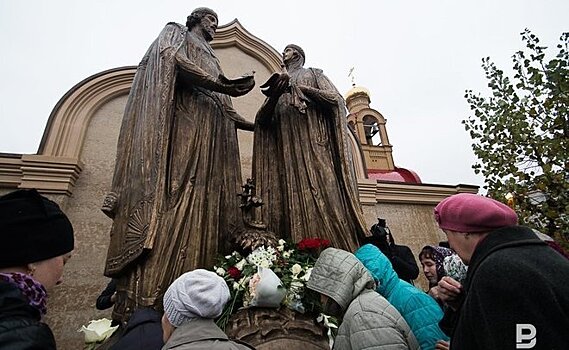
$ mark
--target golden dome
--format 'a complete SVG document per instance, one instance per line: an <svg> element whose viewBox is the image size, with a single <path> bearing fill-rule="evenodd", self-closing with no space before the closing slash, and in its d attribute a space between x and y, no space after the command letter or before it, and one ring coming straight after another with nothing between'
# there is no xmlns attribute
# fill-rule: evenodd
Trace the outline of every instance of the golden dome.
<svg viewBox="0 0 569 350"><path fill-rule="evenodd" d="M359 86L354 86L346 93L345 98L347 100L354 97L361 95L365 95L369 100L370 98L370 94L369 90L363 87Z"/></svg>

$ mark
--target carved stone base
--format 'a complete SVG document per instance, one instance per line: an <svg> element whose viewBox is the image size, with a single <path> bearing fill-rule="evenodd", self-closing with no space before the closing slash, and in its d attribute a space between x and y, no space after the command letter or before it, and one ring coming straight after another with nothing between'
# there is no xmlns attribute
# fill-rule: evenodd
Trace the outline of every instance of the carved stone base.
<svg viewBox="0 0 569 350"><path fill-rule="evenodd" d="M226 328L226 332L230 338L237 339L248 343L260 350L289 350L294 349L313 350L329 350L327 331L325 327L317 323L314 316L297 313L287 308L274 309L262 308L251 308L240 310L234 314L229 321Z"/></svg>

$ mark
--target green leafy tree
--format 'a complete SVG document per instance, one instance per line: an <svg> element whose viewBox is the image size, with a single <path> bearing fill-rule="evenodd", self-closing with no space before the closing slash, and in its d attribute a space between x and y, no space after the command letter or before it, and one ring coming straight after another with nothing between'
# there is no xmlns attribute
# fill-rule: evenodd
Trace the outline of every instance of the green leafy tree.
<svg viewBox="0 0 569 350"><path fill-rule="evenodd" d="M482 59L482 64L492 95L486 98L468 89L465 96L474 114L462 122L473 141L472 147L478 160L473 166L474 172L483 174L489 197L505 202L507 193L512 193L515 207L521 222L557 238L563 235L566 240L569 236L569 124L568 117L569 95L569 33L563 33L557 46L559 50L556 57L546 62L545 55L546 47L539 45L539 39L527 29L521 35L527 48L513 55L514 78L510 79L487 58Z"/></svg>

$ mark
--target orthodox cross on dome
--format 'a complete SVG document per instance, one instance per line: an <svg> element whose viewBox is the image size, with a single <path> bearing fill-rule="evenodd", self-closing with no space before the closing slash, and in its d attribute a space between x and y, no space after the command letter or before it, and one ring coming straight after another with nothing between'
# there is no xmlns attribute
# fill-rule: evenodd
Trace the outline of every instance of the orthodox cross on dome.
<svg viewBox="0 0 569 350"><path fill-rule="evenodd" d="M354 74L355 67L351 67L349 70L348 76L351 80L352 87L354 87L356 86L355 79L355 72Z"/></svg>

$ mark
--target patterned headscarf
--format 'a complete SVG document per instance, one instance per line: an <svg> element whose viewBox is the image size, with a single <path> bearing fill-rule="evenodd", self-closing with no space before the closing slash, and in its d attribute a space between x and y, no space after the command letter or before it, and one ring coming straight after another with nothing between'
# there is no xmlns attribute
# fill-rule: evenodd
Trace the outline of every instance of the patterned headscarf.
<svg viewBox="0 0 569 350"><path fill-rule="evenodd" d="M419 260L423 257L430 258L435 262L437 275L437 282L446 275L443 263L445 258L456 253L451 249L438 246L428 245L424 247L419 255Z"/></svg>

